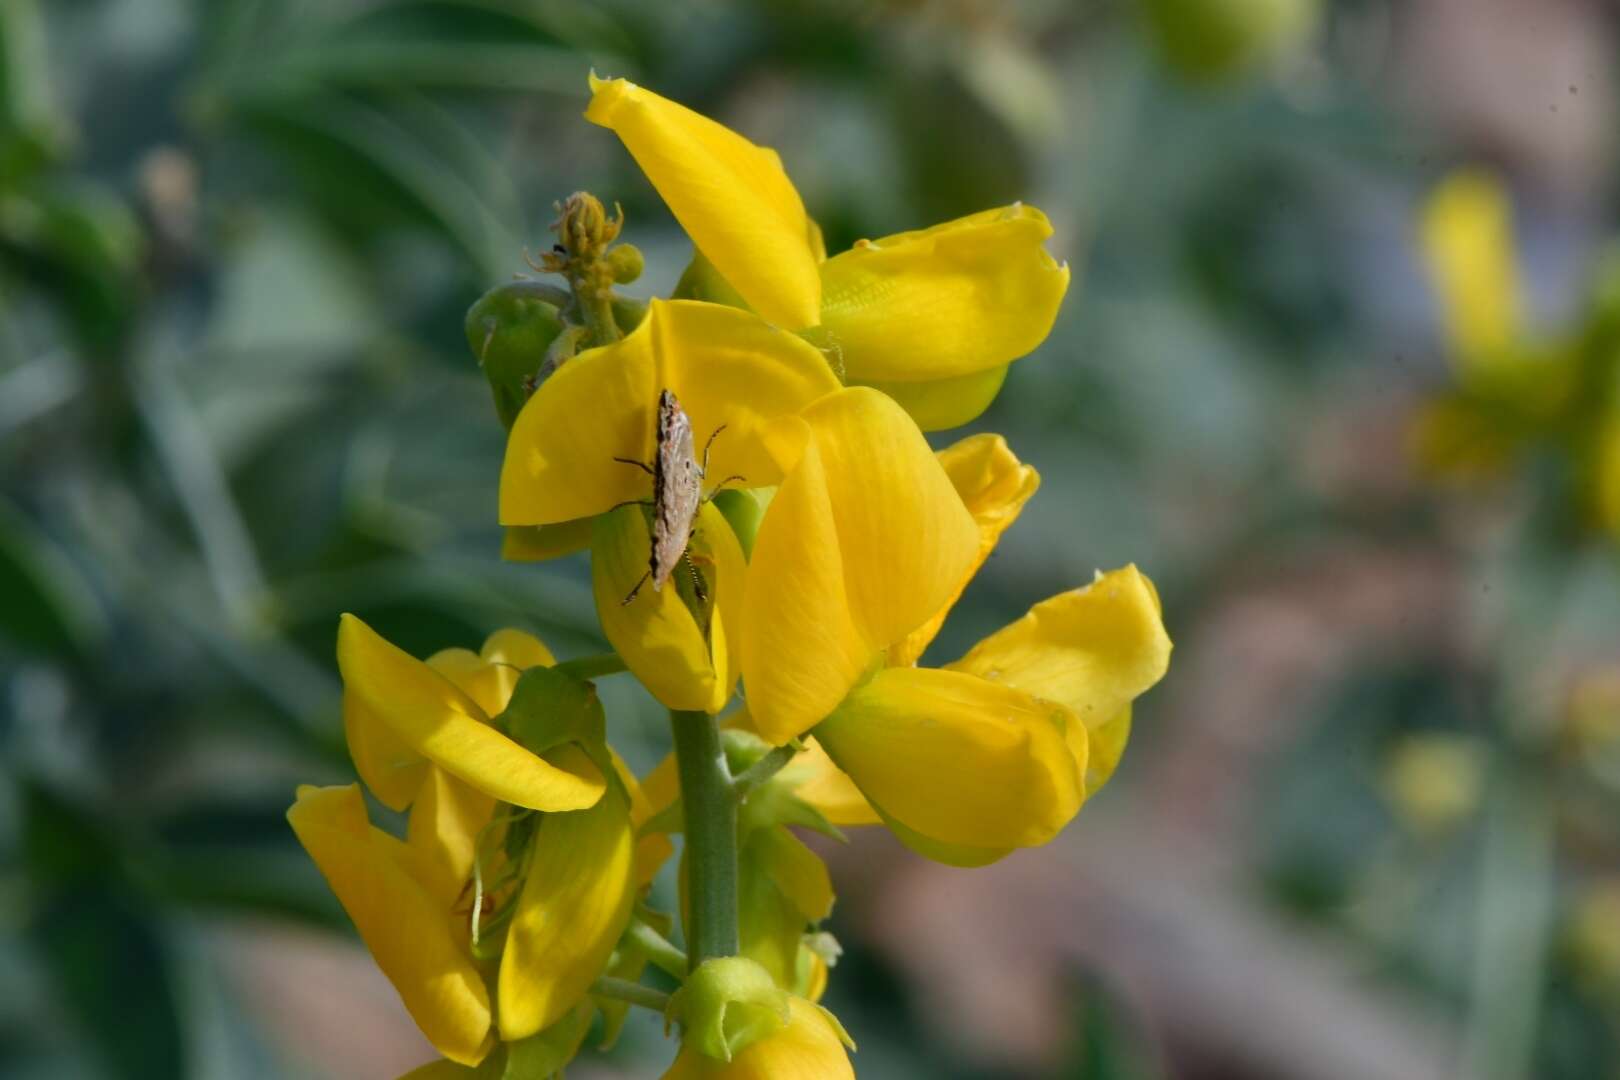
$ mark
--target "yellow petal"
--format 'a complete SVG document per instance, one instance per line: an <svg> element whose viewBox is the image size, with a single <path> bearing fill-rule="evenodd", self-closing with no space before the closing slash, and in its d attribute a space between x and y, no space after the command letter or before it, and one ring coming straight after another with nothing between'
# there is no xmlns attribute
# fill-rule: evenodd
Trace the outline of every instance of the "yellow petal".
<svg viewBox="0 0 1620 1080"><path fill-rule="evenodd" d="M773 429L771 445L787 473L759 528L749 571L744 617L744 677L754 722L765 739L778 744L804 732L829 713L886 649L939 611L972 565L979 547L978 530L916 426L892 400L870 389L852 388L829 395Z"/></svg>
<svg viewBox="0 0 1620 1080"><path fill-rule="evenodd" d="M1465 170L1452 174L1433 191L1423 210L1420 235L1433 284L1437 292L1444 326L1456 359L1465 372L1485 362L1501 358L1520 335L1520 288L1516 263L1511 208L1506 194L1495 179L1484 172Z"/></svg>
<svg viewBox="0 0 1620 1080"><path fill-rule="evenodd" d="M1050 598L1034 606L1025 616L982 641L951 667L1068 707L1094 735L1119 718L1134 699L1157 682L1167 670L1172 645L1162 622L1157 594L1148 580L1133 566L1099 575L1094 584ZM1119 754L1115 750L1098 754L1086 787L1090 792L1103 783ZM1115 728L1109 736L1118 739L1124 734Z"/></svg>
<svg viewBox="0 0 1620 1080"><path fill-rule="evenodd" d="M1060 266L1043 247L1053 230L1044 214L1033 207L1019 204L978 213L930 228L861 243L823 264L822 323L840 351L849 381L884 380L915 382L963 376L1002 366L1033 351L1049 334L1071 276L1067 265Z"/></svg>
<svg viewBox="0 0 1620 1080"><path fill-rule="evenodd" d="M485 717L494 717L504 709L510 696L511 680L503 679L503 673L491 665L479 654L464 648L447 648L427 657L426 664L453 684L473 701Z"/></svg>
<svg viewBox="0 0 1620 1080"><path fill-rule="evenodd" d="M762 317L791 331L817 324L821 295L811 222L775 151L757 146L716 122L623 79L602 80L591 75L592 98L585 119L615 131L695 245Z"/></svg>
<svg viewBox="0 0 1620 1080"><path fill-rule="evenodd" d="M539 826L525 884L509 929L498 981L500 1035L505 1040L521 1039L553 1024L580 1001L603 970L628 921L634 894L634 841L627 798L612 787L597 805L587 810L546 814ZM553 755L575 769L585 757L584 752L571 745Z"/></svg>
<svg viewBox="0 0 1620 1080"><path fill-rule="evenodd" d="M919 834L945 843L992 849L1039 845L1052 838L1078 811L1082 796L1080 769L1065 734L1073 719L1061 705L961 672L891 667L854 690L836 712L816 727L816 737L879 812Z"/></svg>
<svg viewBox="0 0 1620 1080"><path fill-rule="evenodd" d="M854 1080L854 1074L837 1027L826 1012L805 999L795 996L790 999L790 1019L786 1026L771 1036L749 1045L727 1062L706 1057L694 1048L684 1045L662 1080Z"/></svg>
<svg viewBox="0 0 1620 1080"><path fill-rule="evenodd" d="M481 1076L481 1069L465 1066L446 1060L438 1060L422 1065L400 1076L397 1080L473 1080Z"/></svg>
<svg viewBox="0 0 1620 1080"><path fill-rule="evenodd" d="M500 708L504 710L523 671L533 667L550 667L556 663L553 653L537 638L521 630L506 628L494 632L485 641L480 651L481 659L496 672L500 691Z"/></svg>
<svg viewBox="0 0 1620 1080"><path fill-rule="evenodd" d="M727 644L737 638L747 568L740 546L722 514L710 503L701 507L687 552L708 592L707 635L688 602L695 603L688 567L680 566L661 590L646 581L628 604L624 600L647 573L651 540L646 517L639 507L626 507L598 519L592 546L592 579L598 614L606 638L645 687L669 709L718 712L730 698L739 671Z"/></svg>
<svg viewBox="0 0 1620 1080"><path fill-rule="evenodd" d="M852 779L835 765L815 737L805 737L805 748L779 775L786 782L792 785L794 794L817 810L833 825L847 827L881 824L881 820Z"/></svg>
<svg viewBox="0 0 1620 1080"><path fill-rule="evenodd" d="M835 899L827 867L819 857L785 827L778 825L746 829L739 856L739 937L742 955L762 965L779 987L793 991L798 983L802 942L808 927L829 915Z"/></svg>
<svg viewBox="0 0 1620 1080"><path fill-rule="evenodd" d="M977 571L989 557L1003 532L1017 519L1023 507L1039 486L1039 476L1032 467L1022 464L1000 435L987 433L966 437L936 455L979 529L978 556L941 611L890 650L889 663L894 666L910 665L918 660Z"/></svg>
<svg viewBox="0 0 1620 1080"><path fill-rule="evenodd" d="M358 774L375 797L391 810L401 811L407 808L420 790L431 765L429 761L400 738L368 708L356 693L345 688L342 705L345 735L348 749Z"/></svg>
<svg viewBox="0 0 1620 1080"><path fill-rule="evenodd" d="M359 785L325 788L302 786L287 817L304 848L314 860L349 915L377 963L396 988L413 1019L440 1054L464 1065L476 1065L491 1046L491 1013L488 992L466 946L465 925L404 867L397 856L406 846L369 825Z"/></svg>
<svg viewBox="0 0 1620 1080"><path fill-rule="evenodd" d="M656 766L641 779L641 788L650 808L646 820L650 820L674 804L680 796L679 780L676 760L672 752L665 755Z"/></svg>
<svg viewBox="0 0 1620 1080"><path fill-rule="evenodd" d="M635 874L638 887L644 888L650 884L664 863L673 853L673 845L667 836L661 833L638 834L640 829L663 806L654 806L628 766L611 746L609 750L616 771L628 794L630 801L630 817L632 828L638 832L635 855ZM673 763L673 755L668 759Z"/></svg>
<svg viewBox="0 0 1620 1080"><path fill-rule="evenodd" d="M1008 370L1008 364L964 375L934 380L902 381L870 379L851 379L856 383L878 389L896 400L924 431L938 431L961 426L979 417L992 403L1004 384Z"/></svg>
<svg viewBox="0 0 1620 1080"><path fill-rule="evenodd" d="M711 484L733 474L744 477L748 486L773 485L779 475L772 459L759 445L758 430L773 418L791 414L839 385L820 352L803 340L738 309L693 301L654 301L637 329L615 344L587 351L565 363L540 386L521 412L509 436L500 487L500 519L505 525L541 525L594 516L627 501L651 498L652 480L643 470L615 458L648 463L653 460L657 401L662 389L672 390L691 420L698 455L713 437L708 473Z"/></svg>
<svg viewBox="0 0 1620 1080"><path fill-rule="evenodd" d="M428 770L421 791L412 805L407 832L407 842L442 869L448 880L458 888L470 878L479 835L494 814L495 802L493 798L436 766Z"/></svg>
<svg viewBox="0 0 1620 1080"><path fill-rule="evenodd" d="M542 760L488 725L488 716L476 702L433 668L398 649L353 615L345 614L340 623L338 656L347 694L352 694L405 745L475 787L500 800L532 809L547 810L579 809L594 804L606 787L600 772L585 761L578 773L565 771Z"/></svg>
<svg viewBox="0 0 1620 1080"><path fill-rule="evenodd" d="M545 561L561 557L583 549L589 545L591 524L589 517L543 525L515 525L505 529L500 557L508 561Z"/></svg>

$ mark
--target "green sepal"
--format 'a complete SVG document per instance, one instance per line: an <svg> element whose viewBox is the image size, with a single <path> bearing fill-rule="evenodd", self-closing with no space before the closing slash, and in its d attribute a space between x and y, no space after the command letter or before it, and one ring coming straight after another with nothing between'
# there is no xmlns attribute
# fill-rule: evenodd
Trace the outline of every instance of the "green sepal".
<svg viewBox="0 0 1620 1080"><path fill-rule="evenodd" d="M702 253L694 250L693 258L678 281L671 299L694 299L752 311L750 306Z"/></svg>
<svg viewBox="0 0 1620 1080"><path fill-rule="evenodd" d="M464 322L468 344L490 384L496 410L503 425L509 430L532 390L548 351L564 327L560 309L568 295L555 287L536 282L517 281L492 288L470 307Z"/></svg>
<svg viewBox="0 0 1620 1080"><path fill-rule="evenodd" d="M774 779L753 790L739 808L739 826L744 831L778 825L789 825L803 827L840 842L847 842L847 836L817 809L795 795L790 783Z"/></svg>
<svg viewBox="0 0 1620 1080"><path fill-rule="evenodd" d="M589 1029L594 1007L588 997L560 1020L532 1036L506 1044L506 1062L500 1080L539 1080L561 1075L562 1071L577 1055Z"/></svg>
<svg viewBox="0 0 1620 1080"><path fill-rule="evenodd" d="M497 721L518 743L533 753L541 755L569 743L578 743L588 752L600 767L606 762L605 775L615 773L605 752L605 713L593 684L552 667L537 666L527 670L520 676L507 707Z"/></svg>
<svg viewBox="0 0 1620 1080"><path fill-rule="evenodd" d="M751 559L753 546L769 500L768 493L754 489L727 488L714 494L711 500L730 526L742 549L745 559Z"/></svg>
<svg viewBox="0 0 1620 1080"><path fill-rule="evenodd" d="M684 1042L709 1058L728 1062L748 1046L785 1028L790 1018L790 995L776 984L767 970L755 961L736 956L706 959L689 977L685 985L672 996L666 1018L666 1024L679 1020L685 1027Z"/></svg>

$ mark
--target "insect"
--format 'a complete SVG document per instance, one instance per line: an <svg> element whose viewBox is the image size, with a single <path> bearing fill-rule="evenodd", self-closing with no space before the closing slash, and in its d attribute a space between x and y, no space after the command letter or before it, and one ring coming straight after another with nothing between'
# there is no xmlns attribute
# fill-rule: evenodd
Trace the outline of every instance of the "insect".
<svg viewBox="0 0 1620 1080"><path fill-rule="evenodd" d="M694 590L701 602L707 598L702 579L686 553L698 510L722 485L745 478L737 474L723 479L706 497L703 490L710 450L725 425L716 428L705 444L701 460L696 456L691 421L673 392L666 388L660 392L655 430L655 456L651 465L634 459L618 458L614 460L640 468L653 477L653 496L650 502L634 501L653 508L649 568L621 604L629 604L649 580L656 592L668 581L677 563L685 562L693 580Z"/></svg>

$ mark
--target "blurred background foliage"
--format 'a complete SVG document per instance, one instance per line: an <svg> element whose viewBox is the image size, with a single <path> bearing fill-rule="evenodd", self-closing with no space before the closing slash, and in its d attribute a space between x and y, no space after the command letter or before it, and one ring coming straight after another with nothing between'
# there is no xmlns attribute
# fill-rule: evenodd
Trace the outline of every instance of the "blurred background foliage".
<svg viewBox="0 0 1620 1080"><path fill-rule="evenodd" d="M1537 450L1467 488L1431 480L1408 452L1412 418L1453 379L1414 229L1425 193L1458 163L1494 170L1512 190L1532 327L1569 337L1593 319L1590 280L1615 221L1616 14L1599 0L602 0L0 0L0 1074L9 1077L390 1077L429 1056L281 818L296 781L347 781L331 652L337 612L351 610L418 655L524 625L566 657L602 648L581 563L501 564L493 501L503 438L460 328L466 305L547 243L552 201L582 186L625 206L628 238L649 255L643 294L669 291L690 252L614 139L580 120L587 69L629 76L780 149L832 248L1022 198L1048 211L1076 281L1053 338L1015 372L980 427L1004 432L1045 483L936 646L948 658L1037 599L1133 560L1158 581L1178 649L1170 680L1143 702L1119 779L1057 844L972 873L925 865L879 834L828 852L843 897L832 924L847 948L830 999L858 1041L864 1078L1620 1077L1620 586L1612 536L1584 526L1569 502L1574 462ZM624 678L603 682L617 744L641 767L662 753L661 717ZM584 1077L654 1076L668 1052L646 1021L610 1057L581 1060Z"/></svg>

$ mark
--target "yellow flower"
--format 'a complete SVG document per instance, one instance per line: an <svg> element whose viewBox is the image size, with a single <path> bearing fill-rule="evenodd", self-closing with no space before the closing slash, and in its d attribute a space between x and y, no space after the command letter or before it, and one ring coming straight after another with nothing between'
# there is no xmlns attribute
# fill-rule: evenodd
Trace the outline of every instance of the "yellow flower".
<svg viewBox="0 0 1620 1080"><path fill-rule="evenodd" d="M635 506L597 517L592 547L593 592L602 629L609 642L646 687L666 708L717 713L730 699L738 677L736 637L741 619L746 563L739 542L720 511L711 503L701 506L687 551L691 574L702 574L705 597L695 597L687 567L679 567L668 585L660 591L643 587L629 604L623 602L647 572L651 540L647 517Z"/></svg>
<svg viewBox="0 0 1620 1080"><path fill-rule="evenodd" d="M934 458L899 434L906 426L881 397L850 389L806 409L783 460L799 451L760 528L749 575L744 666L752 727L774 744L813 730L816 746L849 777L847 784L808 754L790 766L800 796L838 824L865 824L874 813L914 848L942 861L975 865L1050 839L1110 775L1128 736L1131 700L1163 676L1170 648L1152 586L1132 567L1101 578L1092 586L1050 599L943 670L911 668L968 580L1039 482L994 435L969 438ZM885 526L904 519L931 522L893 536Z"/></svg>
<svg viewBox="0 0 1620 1080"><path fill-rule="evenodd" d="M673 709L718 711L730 696L739 671L736 654L744 575L742 550L721 514L708 504L699 511L690 551L692 569L703 577L706 602L692 597L687 569L679 566L669 588L640 590L631 604L622 603L646 570L650 543L647 519L638 507L621 505L650 498L652 478L624 461L651 462L655 454L655 418L660 391L672 390L690 419L698 454L713 436L708 483L736 475L746 487L770 486L780 480L780 470L759 439L763 427L839 387L820 353L802 340L737 309L690 301L652 301L645 320L622 341L581 354L561 366L531 397L511 431L501 480L500 519L508 526L539 526L540 534L509 534L508 550L538 555L566 552L581 534L590 539L597 610L606 636L634 673L662 703Z"/></svg>
<svg viewBox="0 0 1620 1080"><path fill-rule="evenodd" d="M536 834L523 885L507 934L498 981L499 1027L502 1040L522 1039L551 1026L577 1006L606 965L629 920L635 893L635 842L628 797L616 783L596 806L579 812L543 814ZM584 758L584 751L570 745L562 753Z"/></svg>
<svg viewBox="0 0 1620 1080"><path fill-rule="evenodd" d="M410 1015L437 1050L453 1061L475 1066L492 1045L490 996L471 953L464 919L452 914L463 884L419 850L370 825L358 784L337 787L301 786L287 817L300 841L320 869L352 920L375 960L399 992Z"/></svg>
<svg viewBox="0 0 1620 1080"><path fill-rule="evenodd" d="M913 665L936 635L950 610L993 550L1003 532L1011 526L1040 485L1039 475L1033 468L1020 462L1001 435L986 433L963 439L935 455L974 521L979 533L978 554L941 609L928 621L890 649L889 664L896 666Z"/></svg>
<svg viewBox="0 0 1620 1080"><path fill-rule="evenodd" d="M1033 350L1048 335L1071 276L1043 248L1053 229L1042 212L1021 204L985 211L929 228L868 241L826 260L819 235L775 153L694 112L622 79L602 80L592 76L587 119L615 131L661 195L697 248L696 267L711 263L723 287L702 290L708 300L740 300L774 324L799 332L816 326L849 382L879 387L897 398L925 429L963 424L983 411L1000 388L1008 364Z"/></svg>
<svg viewBox="0 0 1620 1080"><path fill-rule="evenodd" d="M583 1001L589 986L602 971L627 922L637 885L637 850L632 821L633 789L623 783L608 747L567 741L535 754L495 728L490 719L506 710L523 671L552 665L552 654L532 636L508 629L491 635L480 652L446 649L423 664L394 647L359 620L346 614L339 629L339 660L345 679L345 725L358 771L381 800L395 808L412 807L405 844L372 829L371 844L430 869L438 888L425 902L459 951L469 957L472 940L469 880L498 801L542 811L522 859L521 888L503 901L512 904L498 977L499 1033L504 1041L523 1039L553 1026ZM387 923L389 898L352 881L357 868L376 877L368 862L327 858L319 844L327 836L299 826L311 818L296 805L289 817L407 1004L432 992L433 976L405 966L393 953L400 930ZM464 1044L433 1037L442 1020L412 1009L413 1015L448 1059L471 1064L477 1061ZM585 687L568 706L601 712L594 695ZM488 994L480 981L485 1013L488 1028ZM644 861L656 859L655 848L644 852ZM485 864L486 881L497 870Z"/></svg>
<svg viewBox="0 0 1620 1080"><path fill-rule="evenodd" d="M662 389L672 390L689 416L699 449L717 429L709 462L712 479L739 474L750 487L775 484L781 474L759 443L759 431L774 418L792 413L839 386L817 349L745 312L710 303L654 300L643 323L619 342L586 351L561 365L536 391L519 415L509 437L500 482L500 518L503 525L551 525L599 515L618 505L649 497L652 482L641 470L615 459L650 462L654 457L657 402Z"/></svg>
<svg viewBox="0 0 1620 1080"><path fill-rule="evenodd" d="M1420 235L1453 357L1461 375L1511 358L1511 350L1521 343L1521 295L1514 244L1511 208L1506 194L1489 174L1463 169L1445 179L1430 196L1422 212Z"/></svg>
<svg viewBox="0 0 1620 1080"><path fill-rule="evenodd" d="M890 398L867 388L849 388L821 399L796 416L779 421L766 435L783 477L756 535L744 603L743 676L751 712L760 735L778 745L811 729L884 659L885 651L943 608L978 556L980 534L916 425Z"/></svg>
<svg viewBox="0 0 1620 1080"><path fill-rule="evenodd" d="M683 1045L670 1069L663 1074L663 1080L853 1080L854 1074L845 1049L845 1034L824 1009L801 997L794 996L789 999L790 1012L786 1025L774 1033L749 1044L726 1062L709 1057L692 1046Z"/></svg>
<svg viewBox="0 0 1620 1080"><path fill-rule="evenodd" d="M516 678L508 664L528 666L535 661L504 660L511 638L498 634L485 646L486 674L464 676L480 695L476 698L439 669L479 658L454 654L436 666L419 661L393 646L355 616L345 613L339 625L338 658L345 685L345 723L351 753L361 777L384 805L403 810L419 791L429 762L498 800L534 810L578 810L595 804L606 788L602 773L588 761L577 761L564 770L525 749L490 725L490 717L504 707Z"/></svg>

